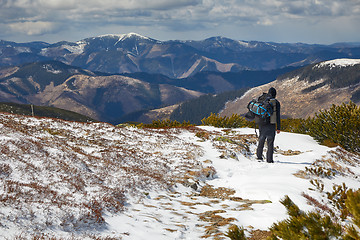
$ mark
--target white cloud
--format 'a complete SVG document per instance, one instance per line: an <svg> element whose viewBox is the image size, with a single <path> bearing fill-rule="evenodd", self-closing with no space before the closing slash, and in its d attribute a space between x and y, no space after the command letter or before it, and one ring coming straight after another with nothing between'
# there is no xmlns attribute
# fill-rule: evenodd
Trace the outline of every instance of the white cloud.
<svg viewBox="0 0 360 240"><path fill-rule="evenodd" d="M51 22L46 22L39 21L35 22L21 22L13 23L9 24L9 26L12 30L20 33L24 33L28 35L40 35L46 33L48 33L54 30L55 24Z"/></svg>
<svg viewBox="0 0 360 240"><path fill-rule="evenodd" d="M30 35L39 35L67 29L67 36L76 35L85 29L88 37L103 29L116 29L116 33L132 28L135 32L139 29L146 29L149 33L156 32L163 36L171 34L177 36L179 32L187 32L191 34L220 36L226 28L231 36L240 28L255 31L254 27L270 27L274 26L285 27L295 25L301 29L293 29L293 31L305 31L305 29L312 29L315 23L332 29L327 22L338 18L347 19L347 22L359 21L360 4L358 0L229 0L101 0L0 0L0 20L3 25L2 30L7 29ZM7 31L1 31L0 38L6 38ZM98 29L91 33L92 29Z"/></svg>
<svg viewBox="0 0 360 240"><path fill-rule="evenodd" d="M43 8L46 9L63 10L67 10L74 9L80 6L78 3L79 3L79 1L69 0L38 0L37 3L38 6Z"/></svg>

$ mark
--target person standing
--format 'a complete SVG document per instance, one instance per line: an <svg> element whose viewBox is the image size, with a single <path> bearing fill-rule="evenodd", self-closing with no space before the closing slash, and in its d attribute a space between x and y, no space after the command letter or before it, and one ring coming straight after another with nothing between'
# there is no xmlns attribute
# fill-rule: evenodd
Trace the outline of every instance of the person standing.
<svg viewBox="0 0 360 240"><path fill-rule="evenodd" d="M273 163L274 142L276 133L279 134L280 132L280 103L276 98L275 100L276 94L276 89L272 87L268 90L268 94L270 97L270 102L272 106L274 111L272 115L266 119L267 120L259 124L259 143L258 143L256 155L258 160L263 160L263 150L265 142L265 139L267 142L267 147L268 147L266 155L266 161L269 163Z"/></svg>

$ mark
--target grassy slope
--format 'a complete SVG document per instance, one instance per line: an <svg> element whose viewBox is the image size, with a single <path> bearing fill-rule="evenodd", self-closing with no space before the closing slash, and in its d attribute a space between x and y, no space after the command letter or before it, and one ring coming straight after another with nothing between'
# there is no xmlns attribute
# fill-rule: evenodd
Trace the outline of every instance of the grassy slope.
<svg viewBox="0 0 360 240"><path fill-rule="evenodd" d="M91 121L92 122L97 121L87 116L86 116L70 111L53 107L37 106L33 106L34 112L34 116L43 117L56 118L70 121L87 122ZM22 115L27 115L31 116L32 114L32 110L31 105L27 104L7 103L0 103L0 112L4 112L17 114Z"/></svg>

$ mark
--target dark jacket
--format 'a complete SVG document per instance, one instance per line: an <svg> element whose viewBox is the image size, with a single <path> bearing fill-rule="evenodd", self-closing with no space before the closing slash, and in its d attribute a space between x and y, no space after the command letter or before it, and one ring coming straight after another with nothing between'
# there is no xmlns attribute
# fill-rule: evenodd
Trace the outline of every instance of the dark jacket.
<svg viewBox="0 0 360 240"><path fill-rule="evenodd" d="M281 125L280 110L280 103L279 101L275 99L276 101L276 112L273 114L276 114L276 130L281 130Z"/></svg>
<svg viewBox="0 0 360 240"><path fill-rule="evenodd" d="M257 121L255 120L258 124L260 128L264 127L265 126L272 125L276 125L276 127L271 129L280 130L281 130L281 125L280 110L281 106L279 101L277 99L273 99L275 100L275 108L274 106L272 107L276 110L275 111L271 117L266 119L266 121ZM273 117L275 117L276 118L273 124L272 122L271 124L272 120L271 120Z"/></svg>

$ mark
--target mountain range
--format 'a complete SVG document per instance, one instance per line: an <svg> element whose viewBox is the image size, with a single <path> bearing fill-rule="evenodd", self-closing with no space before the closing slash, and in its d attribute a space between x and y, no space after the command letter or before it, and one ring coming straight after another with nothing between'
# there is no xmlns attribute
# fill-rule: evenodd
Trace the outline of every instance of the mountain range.
<svg viewBox="0 0 360 240"><path fill-rule="evenodd" d="M170 118L173 112L177 110L177 117L182 120L186 120L185 112L192 115L197 114L197 121L210 112L217 112L230 100L221 114L244 113L244 102L270 86L276 86L279 90L279 98L288 108L283 108L284 117L306 117L321 109L350 100L359 103L359 64L341 66L337 63L343 59L360 59L360 43L339 43L331 45L275 43L250 41L238 41L221 37L215 37L199 41L160 41L133 33L120 35L105 35L86 39L75 42L60 42L52 44L41 42L19 43L0 41L0 102L8 102L55 107L76 112L95 119L116 124L125 121L151 121L158 118ZM231 103L234 97L241 97L239 89L258 87L253 90L253 95L248 93L239 104ZM197 102L190 102L205 94L224 94L218 98L205 98ZM205 99L211 99L207 104L207 109L203 112ZM325 63L331 60L335 61L335 65ZM188 101L187 106L179 104ZM347 88L345 96L337 93L344 93ZM222 97L228 93L229 97Z"/></svg>
<svg viewBox="0 0 360 240"><path fill-rule="evenodd" d="M195 97L200 96L202 93L166 84L151 84L137 79L119 75L100 75L89 71L74 67L55 61L49 62L38 62L25 65L21 67L11 67L0 70L0 101L6 102L29 103L44 106L53 106L64 109L74 111L101 121L113 121L125 114L133 111L160 106L163 104L172 104Z"/></svg>
<svg viewBox="0 0 360 240"><path fill-rule="evenodd" d="M47 106L51 106L76 112L101 121L117 123L127 115L137 112L177 104L198 97L206 93L219 93L234 90L245 87L254 87L275 80L277 76L295 68L266 71L252 71L246 70L235 73L203 72L184 79L172 79L160 74L139 73L127 74L109 74L90 71L68 65L58 61L51 60L26 64L20 66L4 67L0 70L0 102L9 102Z"/></svg>
<svg viewBox="0 0 360 240"><path fill-rule="evenodd" d="M214 37L199 41L181 41L177 40L165 41L160 41L134 33L117 35L112 34L88 38L75 42L59 42L51 44L43 42L17 43L6 41L0 41L0 66L14 66L37 61L54 60L60 61L66 64L93 71L103 72L112 74L141 72L161 74L171 78L185 78L204 71L225 72L237 72L241 70L269 70L278 69L290 66L303 66L322 61L340 58L360 58L360 44L340 43L329 45L294 43L281 43L250 41L242 41L221 37Z"/></svg>

